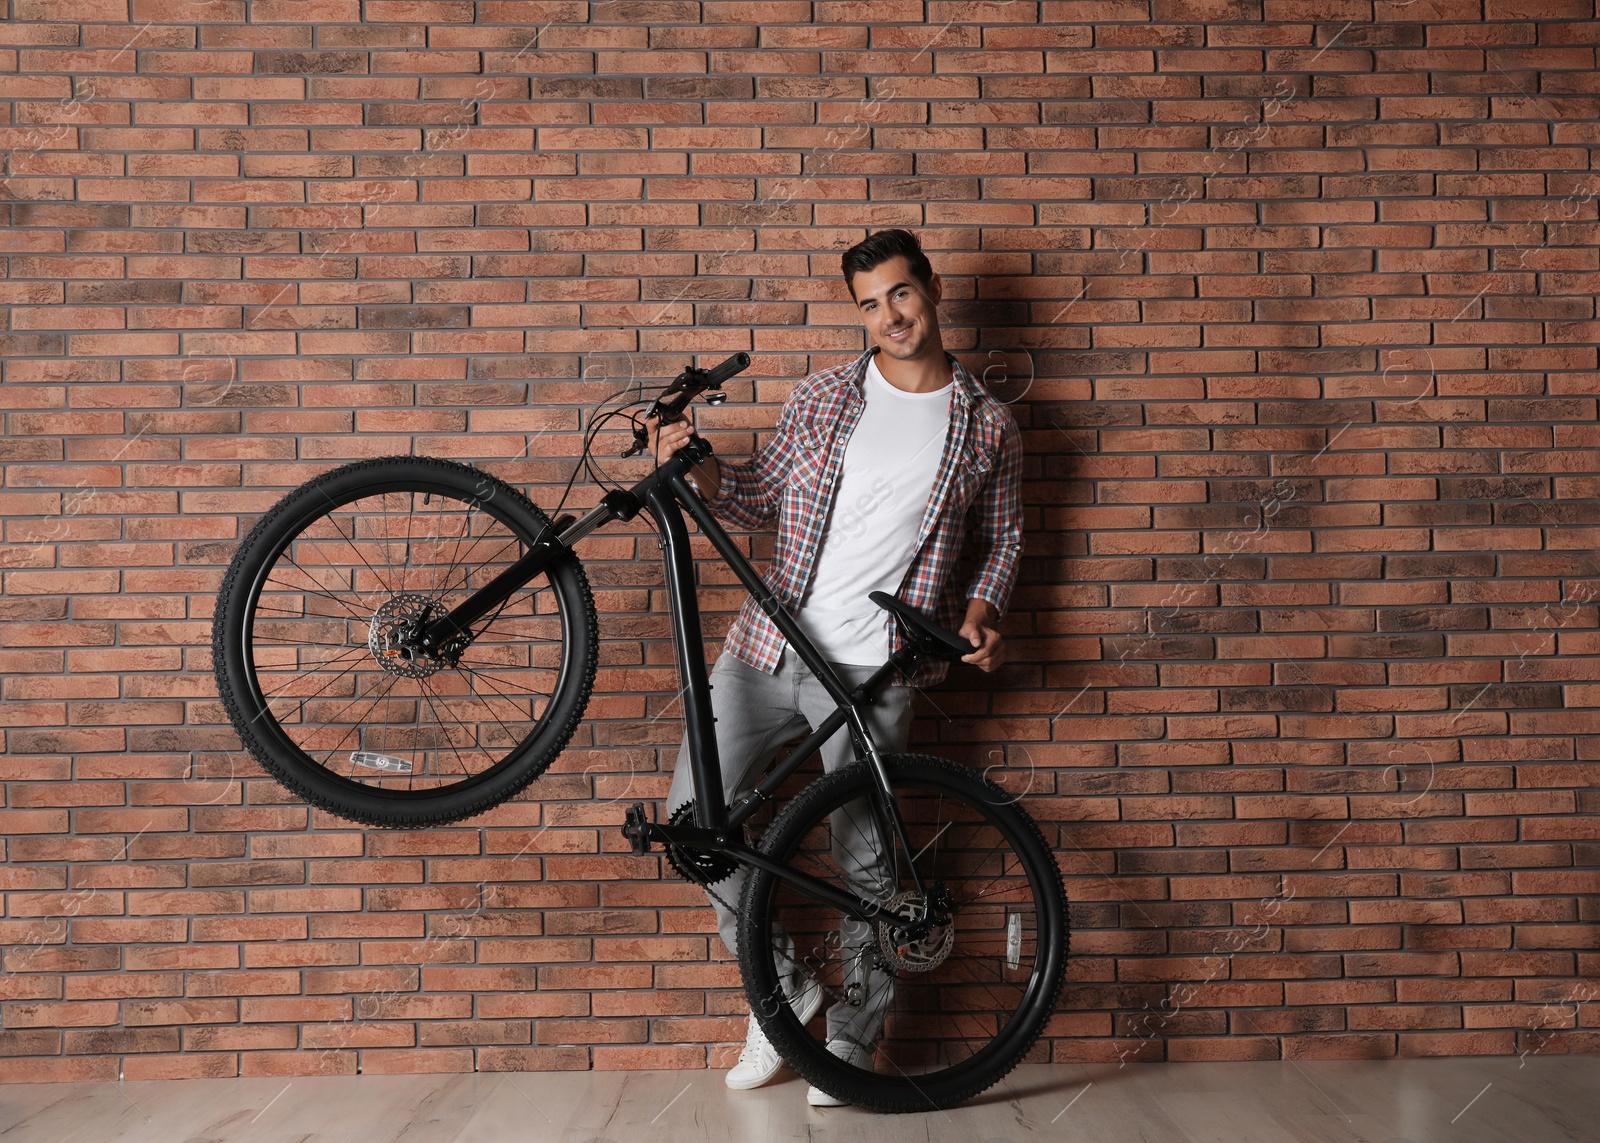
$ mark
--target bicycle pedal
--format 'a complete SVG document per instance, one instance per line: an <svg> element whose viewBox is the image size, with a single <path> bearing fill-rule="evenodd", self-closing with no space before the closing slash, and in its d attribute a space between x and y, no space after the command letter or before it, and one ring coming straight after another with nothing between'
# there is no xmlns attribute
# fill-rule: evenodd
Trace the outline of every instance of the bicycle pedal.
<svg viewBox="0 0 1600 1143"><path fill-rule="evenodd" d="M643 803L636 803L626 811L622 832L629 841L634 856L643 856L650 852L649 824Z"/></svg>

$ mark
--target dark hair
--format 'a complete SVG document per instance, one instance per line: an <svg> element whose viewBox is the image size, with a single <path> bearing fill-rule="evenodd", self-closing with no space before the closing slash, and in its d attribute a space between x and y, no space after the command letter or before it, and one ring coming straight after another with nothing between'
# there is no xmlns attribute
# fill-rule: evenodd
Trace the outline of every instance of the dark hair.
<svg viewBox="0 0 1600 1143"><path fill-rule="evenodd" d="M842 257L842 271L854 299L853 275L874 269L896 255L905 255L912 274L919 279L924 287L931 289L932 268L916 237L907 230L895 228L870 233L865 239L845 251Z"/></svg>

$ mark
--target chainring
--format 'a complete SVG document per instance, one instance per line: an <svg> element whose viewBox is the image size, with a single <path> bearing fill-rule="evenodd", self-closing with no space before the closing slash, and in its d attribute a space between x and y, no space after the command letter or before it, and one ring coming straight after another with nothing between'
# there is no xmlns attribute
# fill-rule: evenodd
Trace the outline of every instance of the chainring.
<svg viewBox="0 0 1600 1143"><path fill-rule="evenodd" d="M737 867L737 863L731 859L716 853L668 844L663 847L669 863L676 873L686 880L703 885L711 885L726 879ZM669 826L693 825L693 803L687 803L674 812L669 819Z"/></svg>

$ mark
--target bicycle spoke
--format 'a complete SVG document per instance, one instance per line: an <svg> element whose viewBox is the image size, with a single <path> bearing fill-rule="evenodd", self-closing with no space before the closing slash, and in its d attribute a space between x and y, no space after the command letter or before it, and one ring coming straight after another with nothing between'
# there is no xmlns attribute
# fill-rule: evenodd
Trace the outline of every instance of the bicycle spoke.
<svg viewBox="0 0 1600 1143"><path fill-rule="evenodd" d="M378 698L386 697L388 691L393 685L396 676L384 675L377 685L365 695L359 696L341 709L340 714L373 693L378 687L384 687L384 694L378 696ZM330 758L339 753L351 734L357 732L361 726L360 721L353 721L346 732L326 754ZM376 706L376 698L369 711Z"/></svg>
<svg viewBox="0 0 1600 1143"><path fill-rule="evenodd" d="M508 740L513 742L518 741L518 736L512 732L510 728L494 714L491 708L487 712L505 734ZM485 683L490 681L488 676L483 676ZM498 695L494 697L507 697L502 695ZM467 728L463 724L463 729Z"/></svg>
<svg viewBox="0 0 1600 1143"><path fill-rule="evenodd" d="M323 665L332 665L350 658L350 666L336 675L316 691L304 696L293 696L298 702L302 703L316 697L343 677L359 667L363 657L357 656L340 656ZM304 677L297 673L285 682L284 686L273 692L263 692L263 697L269 705L274 698L282 697L286 690Z"/></svg>
<svg viewBox="0 0 1600 1143"><path fill-rule="evenodd" d="M361 623L370 619L370 615L364 615L345 600L335 595L316 581L310 570L305 568L290 555L288 564L304 573L308 580L316 586L312 589L298 588L287 583L283 584L285 590L297 594L308 594L325 598L349 611L351 617ZM271 582L270 577L266 583Z"/></svg>
<svg viewBox="0 0 1600 1143"><path fill-rule="evenodd" d="M466 591L473 572L493 564L503 552L517 543L517 538L512 536L487 560L482 561L474 568L467 569L459 589L453 589L449 583L455 571L447 569L446 582L439 589L436 598L441 599L452 590ZM452 562L459 558L460 540L458 536ZM470 534L471 525L469 516L468 523L468 530ZM482 538L474 538L474 545ZM513 561L507 561L508 566Z"/></svg>
<svg viewBox="0 0 1600 1143"><path fill-rule="evenodd" d="M504 691L496 690L491 697L502 700L513 710L521 711L524 705L524 700L517 695ZM493 689L504 685L504 681L486 675L476 677L475 681L481 682ZM503 723L499 723L511 741L516 741L516 735ZM526 704L529 718L533 718L532 709L532 702ZM525 692L536 697L547 698L541 692Z"/></svg>
<svg viewBox="0 0 1600 1143"><path fill-rule="evenodd" d="M438 586L436 598L441 600L450 589L450 582L455 569L459 567L462 536L454 537L451 559L444 564L445 572L444 584ZM463 534L469 538L472 534L474 509L469 507L463 519L464 526ZM470 580L470 570L463 579L463 586Z"/></svg>
<svg viewBox="0 0 1600 1143"><path fill-rule="evenodd" d="M258 634L252 637L252 644L274 646L323 646L349 648L353 645L347 640L340 641L320 640L305 638L273 638ZM363 646L360 650L368 650Z"/></svg>
<svg viewBox="0 0 1600 1143"><path fill-rule="evenodd" d="M930 846L936 846L944 834L954 823L942 826L936 835L911 857L911 863L914 867L916 862ZM936 848L932 861L936 866L938 855Z"/></svg>
<svg viewBox="0 0 1600 1143"><path fill-rule="evenodd" d="M345 537L340 530L332 512L324 518L340 539L349 545L353 553L373 575L375 582L388 591L387 585L365 559L355 539L356 528L352 523L351 537ZM302 535L301 539L308 543L326 557L326 553L322 546L319 538L309 535ZM353 586L352 588L362 600L363 606L367 606L364 594ZM297 561L291 555L290 559L293 566L300 567ZM327 566L331 567L338 566L330 561Z"/></svg>
<svg viewBox="0 0 1600 1143"><path fill-rule="evenodd" d="M455 755L458 765L464 774L470 775L471 771L461 757L460 752L447 732L445 736L445 741ZM424 686L424 693L428 700L429 707L434 710L437 717L437 707L434 701L431 688ZM456 719L458 725L461 725L464 730L468 729Z"/></svg>
<svg viewBox="0 0 1600 1143"><path fill-rule="evenodd" d="M403 595L407 592L413 552L412 535L413 512L409 511L405 513L406 519L406 559L401 568L401 583L400 590ZM415 493L411 491L408 495L408 505L414 509Z"/></svg>
<svg viewBox="0 0 1600 1143"><path fill-rule="evenodd" d="M457 664L457 668L475 682L480 681L488 682L492 680L498 685L504 686L513 690L519 690L526 694L544 697L544 692L521 686L508 679L493 675L487 670L473 667L464 661ZM537 668L514 668L519 673L540 670Z"/></svg>

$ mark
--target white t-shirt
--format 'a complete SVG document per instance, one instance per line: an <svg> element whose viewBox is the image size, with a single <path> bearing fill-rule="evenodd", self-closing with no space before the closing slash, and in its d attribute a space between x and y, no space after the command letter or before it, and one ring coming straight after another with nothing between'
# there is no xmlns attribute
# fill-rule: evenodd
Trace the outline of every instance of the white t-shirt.
<svg viewBox="0 0 1600 1143"><path fill-rule="evenodd" d="M917 537L944 449L954 380L932 393L908 393L886 382L873 357L869 359L862 388L865 406L848 441L811 583L795 618L828 661L879 666L889 658L888 613L867 598L872 590L896 593L914 556Z"/></svg>

